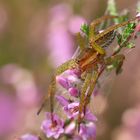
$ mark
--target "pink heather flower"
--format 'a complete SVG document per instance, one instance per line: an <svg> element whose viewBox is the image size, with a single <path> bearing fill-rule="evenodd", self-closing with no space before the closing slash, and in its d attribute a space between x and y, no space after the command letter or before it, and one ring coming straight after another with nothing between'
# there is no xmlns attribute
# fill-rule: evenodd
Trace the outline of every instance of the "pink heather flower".
<svg viewBox="0 0 140 140"><path fill-rule="evenodd" d="M51 117L51 113L47 112L46 115L46 120L44 120L41 126L41 128L46 135L46 137L50 138L51 137L55 137L53 138L58 139L60 135L64 132L64 127L63 129L64 123L56 114L53 114L53 123Z"/></svg>
<svg viewBox="0 0 140 140"><path fill-rule="evenodd" d="M63 87L66 89L68 89L75 86L75 85L80 84L81 80L79 78L79 74L77 70L76 72L73 68L73 70L68 70L63 73L60 75L56 77L56 81Z"/></svg>
<svg viewBox="0 0 140 140"><path fill-rule="evenodd" d="M77 116L79 113L79 102L72 102L72 103L68 100L62 96L58 95L60 96L56 96L57 101L58 101L63 108L66 113L68 117L69 118L73 118L77 117ZM93 122L97 121L97 119L95 115L93 115L93 113L88 109L86 109L86 112L84 118L88 121L93 121Z"/></svg>
<svg viewBox="0 0 140 140"><path fill-rule="evenodd" d="M81 124L80 126L80 130L79 135L82 136L83 140L95 140L96 136L96 127L94 123L91 122L87 124Z"/></svg>
<svg viewBox="0 0 140 140"><path fill-rule="evenodd" d="M57 95L55 96L57 100L61 105L62 106L66 106L70 103L69 102L67 99L60 95Z"/></svg>
<svg viewBox="0 0 140 140"><path fill-rule="evenodd" d="M76 75L72 74L71 75L67 75L68 80L72 83L77 83L79 79Z"/></svg>
<svg viewBox="0 0 140 140"><path fill-rule="evenodd" d="M67 70L61 74L61 76L69 78L67 79L70 80L72 82L78 82L80 78L81 74L80 70L76 69L69 69Z"/></svg>
<svg viewBox="0 0 140 140"><path fill-rule="evenodd" d="M58 95L60 96L56 96L57 101L58 101L63 108L66 113L68 117L69 118L73 118L78 115L79 111L79 103L77 102L70 103L67 99L62 96Z"/></svg>
<svg viewBox="0 0 140 140"><path fill-rule="evenodd" d="M56 80L63 88L68 89L72 86L71 85L68 79L62 76L58 76L57 75Z"/></svg>
<svg viewBox="0 0 140 140"><path fill-rule="evenodd" d="M31 134L26 134L22 136L18 139L21 140L38 140L40 139L36 136Z"/></svg>
<svg viewBox="0 0 140 140"><path fill-rule="evenodd" d="M70 118L74 118L78 116L79 112L79 102L72 102L74 103L70 103L65 106L64 105L64 110L66 113L69 119ZM95 115L93 115L92 111L91 113L89 109L86 109L85 117L84 115L85 120L90 121L94 121L92 122L97 121L97 117L96 119Z"/></svg>
<svg viewBox="0 0 140 140"><path fill-rule="evenodd" d="M73 87L71 88L69 88L68 91L69 92L71 96L78 97L79 95L79 90L77 88Z"/></svg>
<svg viewBox="0 0 140 140"><path fill-rule="evenodd" d="M75 131L76 126L76 122L74 121L72 121L69 125L65 127L65 134L69 134L69 135L74 133Z"/></svg>
<svg viewBox="0 0 140 140"><path fill-rule="evenodd" d="M69 119L70 118L75 118L79 113L79 103L78 102L75 102L71 103L66 106L64 106L64 110L66 113Z"/></svg>
<svg viewBox="0 0 140 140"><path fill-rule="evenodd" d="M88 121L96 122L97 121L97 117L88 109L86 109L85 119Z"/></svg>
<svg viewBox="0 0 140 140"><path fill-rule="evenodd" d="M64 73L64 74L69 75L75 76L76 77L80 77L81 76L81 72L77 69L68 69L70 70L66 70Z"/></svg>
<svg viewBox="0 0 140 140"><path fill-rule="evenodd" d="M74 70L68 70L63 73L60 75L56 77L56 81L64 88L66 89L71 96L77 97L79 96L79 92L80 92L78 88L80 87L81 80L80 80L79 76L79 72L73 69Z"/></svg>

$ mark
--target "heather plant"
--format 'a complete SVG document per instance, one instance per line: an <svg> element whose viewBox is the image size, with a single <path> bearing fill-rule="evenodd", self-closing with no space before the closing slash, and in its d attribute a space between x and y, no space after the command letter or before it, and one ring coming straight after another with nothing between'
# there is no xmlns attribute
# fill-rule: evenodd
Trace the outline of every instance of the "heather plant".
<svg viewBox="0 0 140 140"><path fill-rule="evenodd" d="M41 131L44 133L39 136L26 135L21 137L20 140L26 140L31 139L40 140L38 139L44 140L48 138L52 139L83 140L96 140L96 123L98 120L92 111L89 105L91 101L92 96L95 96L95 89L98 90L97 84L102 76L105 72L110 72L114 70L116 74L119 74L122 70L123 63L125 59L125 52L134 48L135 44L134 42L138 35L139 29L139 22L140 16L138 13L134 18L129 18L129 14L126 13L121 15L118 14L116 8L114 0L109 0L107 9L105 15L102 17L94 20L89 24L85 24L81 25L81 32L77 33L77 37L78 47L72 58L61 65L57 68L52 77L50 85L48 89L47 97L38 112L38 115L42 109L47 101L49 100L50 104L50 110L45 113L46 119L42 122L41 127ZM109 52L107 51L110 47L111 43L116 39L118 44L114 47L113 45L113 51ZM58 103L59 107L56 107Z"/></svg>

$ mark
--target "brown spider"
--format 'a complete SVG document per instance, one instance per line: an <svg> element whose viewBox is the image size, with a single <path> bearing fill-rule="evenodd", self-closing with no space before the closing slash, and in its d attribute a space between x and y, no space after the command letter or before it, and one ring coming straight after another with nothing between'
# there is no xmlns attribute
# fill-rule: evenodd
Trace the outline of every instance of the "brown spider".
<svg viewBox="0 0 140 140"><path fill-rule="evenodd" d="M115 36L114 31L115 30L120 27L124 26L131 22L136 20L136 18L123 22L119 24L113 25L104 30L100 33L96 33L95 29L97 25L98 25L102 22L109 19L118 18L117 16L113 16L107 15L93 21L89 26L89 34L88 43L85 43L81 34L79 32L77 36L79 41L79 46L80 50L78 54L73 58L59 66L56 70L51 82L48 90L48 94L50 99L50 110L52 114L54 110L54 98L56 87L56 76L59 75L65 71L69 69L75 69L79 70L83 75L84 73L84 82L82 86L80 97L79 113L78 118L78 126L79 126L83 119L83 118L81 114L85 112L86 106L89 104L91 95L94 89L96 83L100 75L104 69L105 67L105 59L106 53L104 49L104 47L109 45L113 40ZM39 113L43 107L45 103L45 101L38 112ZM52 117L52 122L53 120L53 115Z"/></svg>

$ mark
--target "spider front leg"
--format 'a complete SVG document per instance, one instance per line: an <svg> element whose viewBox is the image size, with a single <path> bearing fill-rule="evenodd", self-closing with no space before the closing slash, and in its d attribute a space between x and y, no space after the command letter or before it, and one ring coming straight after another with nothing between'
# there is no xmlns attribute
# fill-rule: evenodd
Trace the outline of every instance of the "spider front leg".
<svg viewBox="0 0 140 140"><path fill-rule="evenodd" d="M80 48L80 50L83 50L85 48L86 44L86 39L82 36L80 32L79 31L76 35L76 39L78 44Z"/></svg>
<svg viewBox="0 0 140 140"><path fill-rule="evenodd" d="M48 88L48 93L46 94L48 94L45 98L42 104L37 113L38 116L44 107L48 99L50 98L50 110L52 114L53 112L53 107L54 109L53 105L54 93L55 93L56 83L55 76L53 76L53 77L50 84Z"/></svg>
<svg viewBox="0 0 140 140"><path fill-rule="evenodd" d="M52 114L53 112L54 106L53 108L54 104L53 102L55 93L56 85L56 76L61 74L65 71L69 69L78 68L78 64L76 60L77 59L72 59L64 63L57 68L55 73L52 77L52 79L48 89L48 95L44 100L40 108L37 113L37 115L39 115L41 111L44 107L48 99L49 97L50 99L50 110Z"/></svg>
<svg viewBox="0 0 140 140"><path fill-rule="evenodd" d="M113 25L104 30L103 32L98 34L93 38L92 37L92 42L96 42L97 40L101 39L106 35L111 32L117 29L118 28L123 27L121 26L125 26L130 23L136 20L138 18L134 18L132 19L131 19L127 21L123 22L119 24Z"/></svg>
<svg viewBox="0 0 140 140"><path fill-rule="evenodd" d="M105 51L104 48L103 48L96 43L97 42L92 42L92 40L90 40L89 44L91 48L92 48L98 52L99 54L104 55L105 55Z"/></svg>
<svg viewBox="0 0 140 140"><path fill-rule="evenodd" d="M93 24L90 25L89 30L89 44L90 48L92 48L100 54L103 55L105 55L105 50L100 46L95 42L97 41L94 41L94 39L96 36L94 32L95 32L95 27L97 23L98 23L100 22L95 22L95 24L91 25ZM101 21L100 19L99 21ZM97 19L97 21L98 21L98 20ZM93 23L94 23L94 22L93 21Z"/></svg>
<svg viewBox="0 0 140 140"><path fill-rule="evenodd" d="M100 18L95 19L90 25L89 28L89 34L90 38L94 38L96 35L96 31L95 30L96 26L100 24L104 21L109 19L118 18L118 16L115 16L107 15L105 16L104 16Z"/></svg>

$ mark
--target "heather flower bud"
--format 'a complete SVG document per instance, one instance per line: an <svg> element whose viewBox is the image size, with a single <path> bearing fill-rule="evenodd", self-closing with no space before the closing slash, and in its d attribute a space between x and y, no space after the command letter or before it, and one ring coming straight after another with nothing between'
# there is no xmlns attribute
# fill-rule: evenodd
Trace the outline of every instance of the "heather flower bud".
<svg viewBox="0 0 140 140"><path fill-rule="evenodd" d="M96 137L96 127L94 123L91 122L87 124L81 124L80 126L80 130L79 135L81 135L83 139L84 140L94 140Z"/></svg>
<svg viewBox="0 0 140 140"><path fill-rule="evenodd" d="M68 79L61 76L57 76L56 79L56 80L63 88L68 89L70 87L70 83L69 83Z"/></svg>
<svg viewBox="0 0 140 140"><path fill-rule="evenodd" d="M71 96L78 97L79 95L79 90L77 88L73 87L72 88L68 88L70 89L68 90Z"/></svg>

